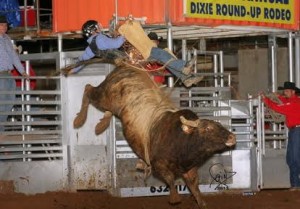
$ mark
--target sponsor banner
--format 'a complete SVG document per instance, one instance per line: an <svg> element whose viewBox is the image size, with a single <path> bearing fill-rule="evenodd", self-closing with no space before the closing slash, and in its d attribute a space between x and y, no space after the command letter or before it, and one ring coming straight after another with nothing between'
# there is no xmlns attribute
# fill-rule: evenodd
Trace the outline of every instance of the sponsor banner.
<svg viewBox="0 0 300 209"><path fill-rule="evenodd" d="M186 17L206 19L223 21L226 22L230 21L230 24L239 25L247 25L247 22L254 23L259 25L272 27L280 25L284 25L284 28L297 29L299 26L299 4L298 0L185 0L185 13Z"/></svg>

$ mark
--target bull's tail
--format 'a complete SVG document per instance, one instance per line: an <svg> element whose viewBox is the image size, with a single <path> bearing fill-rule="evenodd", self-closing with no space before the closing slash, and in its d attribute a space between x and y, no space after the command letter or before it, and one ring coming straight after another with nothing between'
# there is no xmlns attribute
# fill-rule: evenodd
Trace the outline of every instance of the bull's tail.
<svg viewBox="0 0 300 209"><path fill-rule="evenodd" d="M100 121L97 125L96 124L95 131L96 135L98 135L102 133L107 129L110 124L111 119L113 114L109 111L106 111L104 114L103 118Z"/></svg>

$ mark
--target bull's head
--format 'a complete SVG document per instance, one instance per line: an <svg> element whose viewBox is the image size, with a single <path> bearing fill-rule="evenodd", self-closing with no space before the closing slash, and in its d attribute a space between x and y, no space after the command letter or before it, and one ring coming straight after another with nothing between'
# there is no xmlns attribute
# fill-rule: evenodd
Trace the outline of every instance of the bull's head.
<svg viewBox="0 0 300 209"><path fill-rule="evenodd" d="M226 146L230 147L236 144L236 138L234 134L230 132L224 127L219 123L211 120L202 120L198 119L194 120L189 120L184 117L185 116L180 116L180 120L182 124L181 129L182 127L183 132L187 134L191 134L195 129L199 129L200 135L201 136L206 136L212 139L223 138L223 137L227 138L225 142Z"/></svg>

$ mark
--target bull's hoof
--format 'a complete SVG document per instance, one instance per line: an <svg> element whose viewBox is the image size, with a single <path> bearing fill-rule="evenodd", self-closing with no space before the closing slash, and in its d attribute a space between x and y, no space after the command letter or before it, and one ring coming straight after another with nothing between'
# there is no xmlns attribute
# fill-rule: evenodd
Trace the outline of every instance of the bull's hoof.
<svg viewBox="0 0 300 209"><path fill-rule="evenodd" d="M104 132L106 128L106 126L104 126L104 124L100 122L96 125L95 130L95 134L98 135Z"/></svg>
<svg viewBox="0 0 300 209"><path fill-rule="evenodd" d="M105 111L104 115L103 117L97 125L96 124L95 130L95 134L98 135L102 133L109 127L112 116L113 115L112 112L108 111Z"/></svg>
<svg viewBox="0 0 300 209"><path fill-rule="evenodd" d="M79 112L78 114L74 120L73 123L73 127L76 129L81 127L84 123L86 119L86 117L82 116Z"/></svg>
<svg viewBox="0 0 300 209"><path fill-rule="evenodd" d="M148 178L151 174L152 173L152 169L151 166L147 166L144 171L144 178L145 180L148 179Z"/></svg>
<svg viewBox="0 0 300 209"><path fill-rule="evenodd" d="M171 196L170 195L169 204L174 205L182 203L181 202L181 197L177 194L178 195L173 195L173 197Z"/></svg>
<svg viewBox="0 0 300 209"><path fill-rule="evenodd" d="M146 167L147 169L147 164L142 160L140 158L136 164L135 168L138 170L145 171Z"/></svg>
<svg viewBox="0 0 300 209"><path fill-rule="evenodd" d="M197 205L202 209L208 209L207 205L203 200L202 202Z"/></svg>
<svg viewBox="0 0 300 209"><path fill-rule="evenodd" d="M176 200L172 201L174 200L169 200L169 204L172 205L179 205L181 202L181 198L180 200Z"/></svg>

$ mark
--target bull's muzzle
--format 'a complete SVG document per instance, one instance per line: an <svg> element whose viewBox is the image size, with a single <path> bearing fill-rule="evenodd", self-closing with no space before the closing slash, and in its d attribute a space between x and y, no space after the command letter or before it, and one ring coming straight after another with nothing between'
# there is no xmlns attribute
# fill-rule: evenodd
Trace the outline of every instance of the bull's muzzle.
<svg viewBox="0 0 300 209"><path fill-rule="evenodd" d="M226 142L225 143L226 146L230 147L236 144L236 136L234 134L230 134Z"/></svg>

